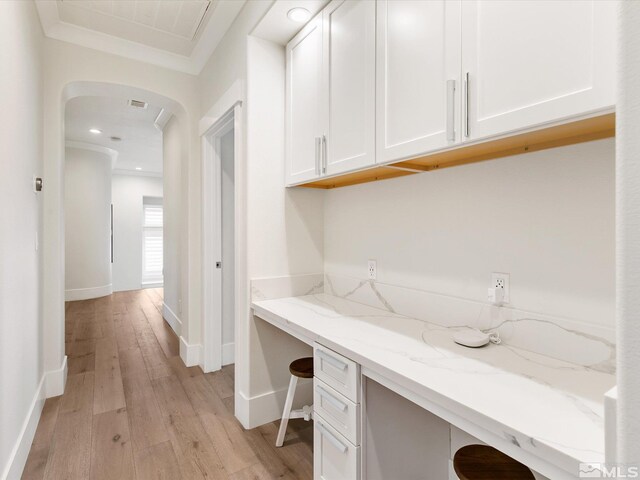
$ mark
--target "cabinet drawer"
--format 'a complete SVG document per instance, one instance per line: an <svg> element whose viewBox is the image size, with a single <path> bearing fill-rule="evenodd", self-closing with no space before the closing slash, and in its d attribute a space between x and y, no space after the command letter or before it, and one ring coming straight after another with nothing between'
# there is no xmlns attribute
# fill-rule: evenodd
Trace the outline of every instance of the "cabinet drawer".
<svg viewBox="0 0 640 480"><path fill-rule="evenodd" d="M353 361L321 345L316 343L314 350L314 375L334 389L355 403L359 403L359 365Z"/></svg>
<svg viewBox="0 0 640 480"><path fill-rule="evenodd" d="M314 420L314 480L359 480L360 474L360 447L355 446L334 429L320 416L316 416Z"/></svg>
<svg viewBox="0 0 640 480"><path fill-rule="evenodd" d="M360 444L359 431L360 409L360 405L353 402L337 392L332 388L317 378L314 378L314 412L318 414L324 419L336 430L356 446Z"/></svg>

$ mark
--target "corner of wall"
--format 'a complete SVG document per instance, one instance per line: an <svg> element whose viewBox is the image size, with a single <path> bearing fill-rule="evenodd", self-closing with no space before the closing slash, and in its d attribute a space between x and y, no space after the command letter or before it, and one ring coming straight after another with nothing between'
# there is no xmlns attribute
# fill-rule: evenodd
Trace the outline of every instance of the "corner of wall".
<svg viewBox="0 0 640 480"><path fill-rule="evenodd" d="M58 369L45 372L44 377L45 386L44 391L47 398L58 396L64 393L68 373L67 356L64 355L62 365Z"/></svg>
<svg viewBox="0 0 640 480"><path fill-rule="evenodd" d="M187 367L195 366L200 365L202 368L203 364L202 345L198 344L189 344L183 336L180 336L180 356L182 360Z"/></svg>

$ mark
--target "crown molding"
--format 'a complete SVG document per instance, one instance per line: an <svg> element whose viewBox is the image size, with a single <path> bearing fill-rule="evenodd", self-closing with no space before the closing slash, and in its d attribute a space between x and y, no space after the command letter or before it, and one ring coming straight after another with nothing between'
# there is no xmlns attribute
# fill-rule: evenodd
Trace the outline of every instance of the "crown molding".
<svg viewBox="0 0 640 480"><path fill-rule="evenodd" d="M114 175L137 176L162 178L163 176L162 172L141 171L124 169L119 168L113 170L112 174Z"/></svg>
<svg viewBox="0 0 640 480"><path fill-rule="evenodd" d="M112 169L115 168L116 161L119 153L115 150L110 148L95 144L84 142L67 140L65 143L65 147L70 148L82 149L104 154L108 155L110 157L112 164Z"/></svg>
<svg viewBox="0 0 640 480"><path fill-rule="evenodd" d="M217 0L214 4L214 9L206 26L195 45L190 56L180 55L114 36L60 21L57 2L49 0L35 0L40 19L45 35L50 38L71 43L116 55L197 76L202 70L210 57L246 2L246 0Z"/></svg>
<svg viewBox="0 0 640 480"><path fill-rule="evenodd" d="M163 107L160 112L154 121L154 125L158 131L163 131L170 118L174 115Z"/></svg>

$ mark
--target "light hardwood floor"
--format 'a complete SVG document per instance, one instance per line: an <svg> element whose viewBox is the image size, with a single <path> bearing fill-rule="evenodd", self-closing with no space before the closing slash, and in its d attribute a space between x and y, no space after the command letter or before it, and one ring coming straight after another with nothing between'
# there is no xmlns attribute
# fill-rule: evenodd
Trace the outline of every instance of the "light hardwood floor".
<svg viewBox="0 0 640 480"><path fill-rule="evenodd" d="M118 293L98 299L66 303L66 349L69 373L64 395L46 400L22 479L118 479L197 479L204 478L238 480L261 479L309 479L313 477L312 426L300 420L290 421L285 447L274 447L278 426L276 422L251 430L244 430L233 414L234 372L232 365L216 373L204 374L199 367L187 368L179 358L179 340L161 316L162 288Z"/></svg>

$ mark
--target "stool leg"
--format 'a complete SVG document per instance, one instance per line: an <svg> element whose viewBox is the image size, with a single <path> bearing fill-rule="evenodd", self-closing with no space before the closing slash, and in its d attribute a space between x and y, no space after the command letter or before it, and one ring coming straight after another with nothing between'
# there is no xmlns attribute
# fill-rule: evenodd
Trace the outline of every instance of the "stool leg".
<svg viewBox="0 0 640 480"><path fill-rule="evenodd" d="M276 443L276 447L281 447L283 444L289 419L296 388L297 384L297 377L292 375L289 386L284 408L282 418L277 437Z"/></svg>

